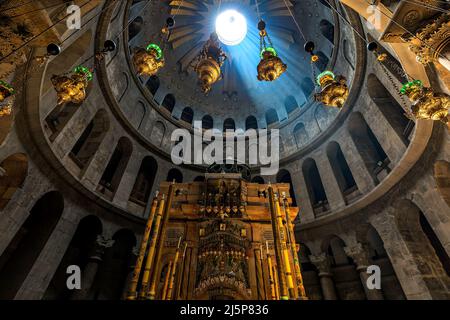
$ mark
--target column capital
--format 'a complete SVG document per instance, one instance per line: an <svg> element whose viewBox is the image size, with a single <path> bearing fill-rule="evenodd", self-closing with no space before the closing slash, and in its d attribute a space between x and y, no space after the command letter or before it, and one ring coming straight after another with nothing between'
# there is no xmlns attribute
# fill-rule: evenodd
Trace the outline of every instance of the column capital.
<svg viewBox="0 0 450 320"><path fill-rule="evenodd" d="M331 267L330 262L325 252L317 255L310 255L309 258L311 262L311 263L315 265L319 272L319 276L331 276Z"/></svg>
<svg viewBox="0 0 450 320"><path fill-rule="evenodd" d="M369 263L369 258L368 253L366 249L367 249L364 245L360 243L356 243L355 245L349 246L344 247L344 250L347 255L353 259L357 266L357 270L360 271L364 270L365 271L370 262Z"/></svg>

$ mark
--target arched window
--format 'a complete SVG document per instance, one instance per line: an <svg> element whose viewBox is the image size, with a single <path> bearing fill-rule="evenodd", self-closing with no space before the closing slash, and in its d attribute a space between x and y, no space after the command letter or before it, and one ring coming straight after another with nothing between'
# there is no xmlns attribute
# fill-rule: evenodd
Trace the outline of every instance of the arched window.
<svg viewBox="0 0 450 320"><path fill-rule="evenodd" d="M166 95L162 103L162 106L171 113L172 113L175 106L176 102L174 95L170 94Z"/></svg>
<svg viewBox="0 0 450 320"><path fill-rule="evenodd" d="M204 130L208 130L213 128L214 124L214 122L212 117L208 115L205 115L202 119L202 127Z"/></svg>
<svg viewBox="0 0 450 320"><path fill-rule="evenodd" d="M97 190L103 193L112 197L114 192L117 190L130 158L133 150L132 142L126 137L121 137L113 153L109 162L104 171L98 186Z"/></svg>
<svg viewBox="0 0 450 320"><path fill-rule="evenodd" d="M321 20L319 25L320 29L321 32L324 37L330 41L330 43L334 44L334 25L329 22L330 21L325 20Z"/></svg>
<svg viewBox="0 0 450 320"><path fill-rule="evenodd" d="M315 88L314 82L308 77L304 78L303 78L300 83L300 86L306 98L308 98L314 90Z"/></svg>
<svg viewBox="0 0 450 320"><path fill-rule="evenodd" d="M288 96L285 100L284 104L286 111L288 115L293 112L297 110L298 109L298 105L297 101L294 96Z"/></svg>
<svg viewBox="0 0 450 320"><path fill-rule="evenodd" d="M354 112L349 116L348 125L348 131L354 143L375 183L378 184L383 177L380 175L384 172L388 173L390 170L389 165L390 161L388 157L372 131L365 120L362 114L358 112Z"/></svg>
<svg viewBox="0 0 450 320"><path fill-rule="evenodd" d="M258 129L258 125L257 120L254 116L250 116L246 118L246 130L253 129L257 130Z"/></svg>
<svg viewBox="0 0 450 320"><path fill-rule="evenodd" d="M340 190L347 202L354 200L359 194L357 186L352 173L338 142L330 142L327 147L327 155L335 177L339 186Z"/></svg>
<svg viewBox="0 0 450 320"><path fill-rule="evenodd" d="M88 125L85 129L80 137L72 149L70 155L73 161L77 164L80 169L83 169L88 164L95 154L109 129L110 125L108 116L105 110L101 108L96 114L93 119Z"/></svg>
<svg viewBox="0 0 450 320"><path fill-rule="evenodd" d="M147 88L153 96L156 94L160 86L160 81L158 77L156 76L151 76L146 83L146 86Z"/></svg>
<svg viewBox="0 0 450 320"><path fill-rule="evenodd" d="M42 196L33 206L28 217L22 225L3 253L0 257L0 299L5 300L10 300L14 298L29 273L54 230L64 210L64 200L62 196L59 192L53 191Z"/></svg>
<svg viewBox="0 0 450 320"><path fill-rule="evenodd" d="M297 206L295 191L293 185L291 176L290 172L284 169L281 169L277 175L276 179L277 183L288 183L289 185L289 192L290 196L292 199L292 204L293 206Z"/></svg>
<svg viewBox="0 0 450 320"><path fill-rule="evenodd" d="M278 114L277 113L275 109L271 109L267 111L265 117L266 117L266 121L268 127L269 126L275 123L279 122Z"/></svg>
<svg viewBox="0 0 450 320"><path fill-rule="evenodd" d="M183 176L181 172L177 169L173 168L168 173L166 181L168 182L172 182L174 181L177 183L182 183L183 181Z"/></svg>
<svg viewBox="0 0 450 320"><path fill-rule="evenodd" d="M153 127L151 135L151 139L153 143L157 146L161 146L164 139L166 129L164 125L161 121L156 121L156 122Z"/></svg>
<svg viewBox="0 0 450 320"><path fill-rule="evenodd" d="M130 41L138 35L141 31L143 27L144 23L143 18L139 16L132 21L128 28L129 40Z"/></svg>
<svg viewBox="0 0 450 320"><path fill-rule="evenodd" d="M298 123L295 127L293 132L295 141L298 148L300 148L305 145L306 145L309 140L309 136L303 123Z"/></svg>
<svg viewBox="0 0 450 320"><path fill-rule="evenodd" d="M26 155L21 153L17 153L10 156L3 160L0 165L0 169L2 173L0 177L0 210L3 210L12 198L17 190L23 187L28 171L28 159Z"/></svg>
<svg viewBox="0 0 450 320"><path fill-rule="evenodd" d="M223 130L223 132L226 132L228 130L235 131L236 129L235 123L233 119L229 118L224 121Z"/></svg>
<svg viewBox="0 0 450 320"><path fill-rule="evenodd" d="M322 180L317 167L315 160L309 158L303 163L302 170L306 184L309 197L315 213L318 216L326 212L330 209L327 197L323 185Z"/></svg>
<svg viewBox="0 0 450 320"><path fill-rule="evenodd" d="M194 111L189 107L187 107L183 109L181 117L181 120L187 123L192 124L194 115Z"/></svg>
<svg viewBox="0 0 450 320"><path fill-rule="evenodd" d="M378 107L379 109L391 126L407 145L409 142L408 138L412 130L414 123L405 116L405 111L389 92L377 77L375 74L369 74L367 82L368 93L372 100Z"/></svg>
<svg viewBox="0 0 450 320"><path fill-rule="evenodd" d="M149 156L144 158L141 164L134 186L130 196L130 201L134 202L140 205L145 207L151 192L158 167L156 160L152 157Z"/></svg>
<svg viewBox="0 0 450 320"><path fill-rule="evenodd" d="M81 219L69 245L48 287L44 296L44 300L68 300L72 298L74 291L68 289L66 284L67 272L67 267L73 265L79 266L83 273L91 257L92 249L96 244L97 237L102 233L102 223L98 217L91 215Z"/></svg>

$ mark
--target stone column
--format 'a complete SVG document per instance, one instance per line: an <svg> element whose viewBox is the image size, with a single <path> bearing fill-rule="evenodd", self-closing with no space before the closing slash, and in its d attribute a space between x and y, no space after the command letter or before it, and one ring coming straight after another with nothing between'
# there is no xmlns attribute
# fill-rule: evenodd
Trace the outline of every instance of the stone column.
<svg viewBox="0 0 450 320"><path fill-rule="evenodd" d="M369 289L367 286L367 282L369 275L367 272L367 268L370 264L369 259L367 252L361 243L358 243L350 247L344 247L344 250L347 255L353 259L356 264L356 270L358 271L366 296L367 300L384 300L381 290L375 289Z"/></svg>
<svg viewBox="0 0 450 320"><path fill-rule="evenodd" d="M318 277L319 275L323 296L325 300L337 300L337 296L336 291L332 277L333 276L330 269L330 263L325 253L322 253L318 255L313 255L309 256L310 260L317 268L319 272Z"/></svg>
<svg viewBox="0 0 450 320"><path fill-rule="evenodd" d="M96 277L99 266L103 260L103 256L106 249L112 247L114 240L110 240L106 239L102 236L98 236L96 241L92 249L92 253L90 255L89 260L87 264L82 272L81 289L74 292L72 296L71 295L71 300L87 300L93 284Z"/></svg>

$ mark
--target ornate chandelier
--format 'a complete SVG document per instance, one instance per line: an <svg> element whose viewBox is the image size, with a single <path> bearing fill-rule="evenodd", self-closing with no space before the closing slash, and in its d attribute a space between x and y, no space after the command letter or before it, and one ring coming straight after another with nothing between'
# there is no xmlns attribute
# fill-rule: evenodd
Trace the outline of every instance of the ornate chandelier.
<svg viewBox="0 0 450 320"><path fill-rule="evenodd" d="M267 81L271 82L277 79L287 70L287 66L279 57L266 30L266 24L262 19L258 24L259 33L260 37L260 44L261 60L257 67L257 73L258 71L257 79L260 81Z"/></svg>
<svg viewBox="0 0 450 320"><path fill-rule="evenodd" d="M93 75L92 70L82 66L77 66L74 70L71 76L64 75L58 76L56 75L52 76L51 81L57 93L57 104L61 105L69 102L77 104L81 104L86 98L86 91L89 82L93 79Z"/></svg>
<svg viewBox="0 0 450 320"><path fill-rule="evenodd" d="M164 67L165 63L162 50L157 44L151 43L145 49L141 48L136 48L133 58L133 62L137 71L140 76L144 75L147 76L153 76L157 74L160 69Z"/></svg>
<svg viewBox="0 0 450 320"><path fill-rule="evenodd" d="M347 81L345 77L341 75L336 76L333 72L328 70L321 73L316 77L315 74L315 64L319 62L320 58L314 53L315 45L313 42L307 42L305 45L305 51L311 54L311 64L313 76L316 78L316 83L319 87L320 91L314 95L316 101L323 103L325 106L337 108L341 109L347 100L349 95L349 89L346 83Z"/></svg>
<svg viewBox="0 0 450 320"><path fill-rule="evenodd" d="M205 44L198 57L194 66L194 70L197 74L202 91L206 94L210 92L213 85L222 79L222 72L221 68L226 60L228 58L220 46L220 42L216 33L212 33L209 39Z"/></svg>
<svg viewBox="0 0 450 320"><path fill-rule="evenodd" d="M327 106L331 107L342 108L347 99L349 94L349 90L346 84L346 78L342 76L336 76L333 72L329 71L325 71L317 76L317 83L321 88L320 92L315 94L315 99L320 102Z"/></svg>
<svg viewBox="0 0 450 320"><path fill-rule="evenodd" d="M412 113L416 119L420 119L440 121L446 124L448 123L448 110L450 107L450 97L443 93L436 93L430 88L424 87L422 81L418 80L413 80L403 85L400 92L403 95L407 96L412 103L411 110Z"/></svg>

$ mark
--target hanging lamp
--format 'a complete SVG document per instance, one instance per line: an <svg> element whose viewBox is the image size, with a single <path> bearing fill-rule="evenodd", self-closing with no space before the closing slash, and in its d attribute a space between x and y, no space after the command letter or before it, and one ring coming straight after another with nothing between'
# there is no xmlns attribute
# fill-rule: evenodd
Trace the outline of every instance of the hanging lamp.
<svg viewBox="0 0 450 320"><path fill-rule="evenodd" d="M146 48L135 48L133 58L133 63L136 69L139 76L153 76L157 74L165 65L164 52L164 47L168 39L169 39L171 30L175 24L174 18L170 17L166 20L166 25L161 31L161 39L162 47L155 43L148 44Z"/></svg>
<svg viewBox="0 0 450 320"><path fill-rule="evenodd" d="M213 32L208 40L205 44L197 58L194 63L193 67L198 76L199 84L203 92L206 94L210 92L212 88L212 86L223 78L223 74L221 68L226 60L228 55L225 54L220 46L219 38L215 32Z"/></svg>
<svg viewBox="0 0 450 320"><path fill-rule="evenodd" d="M258 71L257 79L260 81L267 81L271 82L277 79L287 70L287 66L279 57L266 30L266 23L261 19L258 24L259 33L260 37L260 57L261 59L257 67L257 73Z"/></svg>
<svg viewBox="0 0 450 320"><path fill-rule="evenodd" d="M0 80L0 103L4 101L15 93L15 91L13 87L9 84L6 82L2 80Z"/></svg>
<svg viewBox="0 0 450 320"><path fill-rule="evenodd" d="M401 95L407 97L411 103L410 110L407 110L408 116L414 119L439 121L448 124L449 120L450 96L444 93L435 92L431 87L425 87L421 80L412 79L410 76L405 73L405 78L409 80L399 90ZM378 44L375 42L371 42L367 45L367 49L375 54L378 62L379 62L385 72L387 72L383 62L389 59L388 55L379 51ZM395 83L392 84L396 87Z"/></svg>
<svg viewBox="0 0 450 320"><path fill-rule="evenodd" d="M310 41L305 44L305 51L311 54L311 60L312 72L316 82L316 85L319 87L320 91L314 95L316 101L323 103L326 106L341 109L347 100L349 95L349 89L346 83L347 81L345 77L341 75L336 75L331 71L327 70L323 72L316 76L315 73L315 66L320 60L319 56L314 53L315 48L315 44Z"/></svg>

